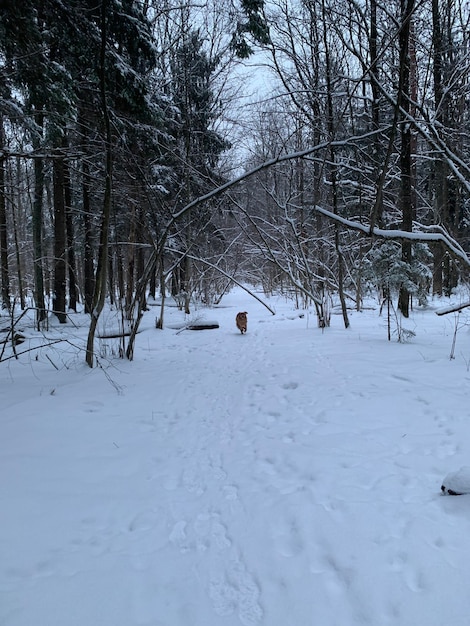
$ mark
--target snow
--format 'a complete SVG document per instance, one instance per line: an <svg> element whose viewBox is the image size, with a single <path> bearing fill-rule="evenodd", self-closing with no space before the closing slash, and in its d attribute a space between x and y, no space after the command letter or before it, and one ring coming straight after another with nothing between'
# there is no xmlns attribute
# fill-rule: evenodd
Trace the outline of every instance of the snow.
<svg viewBox="0 0 470 626"><path fill-rule="evenodd" d="M407 325L417 334L410 343L387 342L386 320L375 309L350 313L351 328L344 330L340 316L333 316L331 329L317 329L313 314L297 311L282 297L269 300L276 316L237 287L216 309L195 311L194 316L218 320L220 329L198 332L154 329L157 307L145 316L133 362L100 358L102 367L89 370L70 344L58 344L1 364L0 471L0 624L4 626L358 626L467 626L469 620L470 536L470 497L443 497L440 489L445 476L469 465L468 330L459 330L455 359L450 360L454 318L436 316L434 310L451 301L437 302L425 310L415 310ZM248 333L241 336L234 323L238 310L248 310ZM86 339L85 319L77 314L75 335L73 346ZM170 307L164 315L168 325L184 322L184 314ZM64 331L57 323L47 335L52 339ZM109 340L100 350L110 355L114 344Z"/></svg>
<svg viewBox="0 0 470 626"><path fill-rule="evenodd" d="M466 466L459 469L458 471L449 473L444 479L441 488L442 491L451 495L457 495L470 494L470 467Z"/></svg>

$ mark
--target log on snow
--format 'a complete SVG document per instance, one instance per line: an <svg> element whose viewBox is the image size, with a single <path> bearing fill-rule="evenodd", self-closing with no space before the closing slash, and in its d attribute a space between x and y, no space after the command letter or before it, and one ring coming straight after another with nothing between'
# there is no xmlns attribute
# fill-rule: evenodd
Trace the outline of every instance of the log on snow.
<svg viewBox="0 0 470 626"><path fill-rule="evenodd" d="M200 330L215 329L219 328L219 323L217 322L196 322L198 323L193 323L185 327L189 330Z"/></svg>

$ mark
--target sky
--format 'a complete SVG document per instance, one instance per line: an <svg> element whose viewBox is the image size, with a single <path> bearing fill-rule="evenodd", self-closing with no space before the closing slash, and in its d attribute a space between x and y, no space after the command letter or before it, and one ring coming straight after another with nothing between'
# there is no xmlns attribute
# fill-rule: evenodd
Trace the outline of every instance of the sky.
<svg viewBox="0 0 470 626"><path fill-rule="evenodd" d="M350 311L351 327L345 330L338 310L327 330L317 328L314 310L297 310L286 297L260 294L276 315L237 287L213 309L195 308L189 317L172 305L166 310L164 330L156 330L157 306L145 314L133 362L118 359L116 340L97 342L99 366L91 370L83 363L88 318L76 313L72 337L52 320L47 339L68 337L69 341L40 348L45 339L25 325L21 357L0 363L0 625L5 626L299 626L467 626L470 612L470 547L470 496L445 496L440 491L445 476L469 465L469 330L466 314L437 316L435 310L469 296L462 294L415 309L402 326L413 333L409 342L387 341L387 322L372 298L362 312ZM218 330L185 331L185 323L217 320ZM242 336L234 325L237 311L248 311L248 332ZM113 311L103 316L101 330L114 329ZM453 359L449 359L457 321L458 329Z"/></svg>

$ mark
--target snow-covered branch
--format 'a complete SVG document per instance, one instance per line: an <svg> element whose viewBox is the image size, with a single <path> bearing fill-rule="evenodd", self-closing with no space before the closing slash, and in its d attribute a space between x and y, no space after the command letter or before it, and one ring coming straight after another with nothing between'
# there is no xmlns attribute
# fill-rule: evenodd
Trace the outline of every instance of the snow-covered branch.
<svg viewBox="0 0 470 626"><path fill-rule="evenodd" d="M447 315L447 314L455 312L459 312L465 308L470 307L470 301L468 301L457 305L453 305L436 310L436 314L439 316Z"/></svg>
<svg viewBox="0 0 470 626"><path fill-rule="evenodd" d="M447 233L440 226L426 227L427 232L410 232L398 229L394 229L386 230L375 227L371 229L368 224L364 224L344 218L318 206L313 206L314 211L323 215L332 221L342 225L348 229L360 232L366 236L394 240L409 240L413 242L430 243L440 243L455 257L468 267L470 267L470 259L461 246ZM435 232L429 232L429 228L435 228Z"/></svg>

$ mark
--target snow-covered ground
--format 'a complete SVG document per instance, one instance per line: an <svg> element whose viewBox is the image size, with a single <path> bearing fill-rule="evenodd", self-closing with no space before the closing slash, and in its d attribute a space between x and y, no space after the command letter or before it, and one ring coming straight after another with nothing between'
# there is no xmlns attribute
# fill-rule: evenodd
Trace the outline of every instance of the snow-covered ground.
<svg viewBox="0 0 470 626"><path fill-rule="evenodd" d="M351 314L351 328L344 331L341 316L334 316L330 330L318 330L313 314L302 317L283 297L269 300L276 316L238 289L224 298L219 308L194 313L220 323L218 330L197 331L155 330L156 309L147 314L133 362L102 359L103 367L89 370L71 345L61 344L0 364L0 626L451 626L470 624L470 496L442 496L440 489L444 476L470 464L470 342L467 327L459 330L454 360L449 360L455 316L437 317L432 307L415 312L406 326L417 335L407 344L387 341L385 320L374 310ZM242 336L235 327L235 313L248 310L248 333ZM177 309L168 309L165 320L169 326L185 319ZM76 342L86 335L85 319L77 315ZM53 337L62 330L56 324L49 334Z"/></svg>

